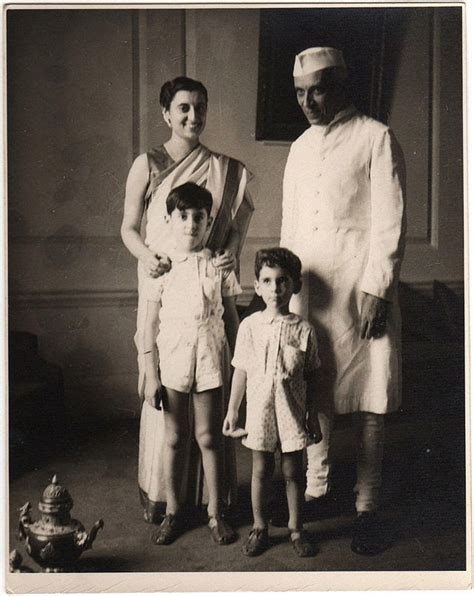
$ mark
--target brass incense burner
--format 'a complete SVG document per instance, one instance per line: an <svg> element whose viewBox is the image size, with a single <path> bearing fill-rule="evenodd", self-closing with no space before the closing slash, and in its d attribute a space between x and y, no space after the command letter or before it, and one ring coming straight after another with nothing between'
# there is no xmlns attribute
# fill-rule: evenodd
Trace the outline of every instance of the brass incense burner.
<svg viewBox="0 0 474 596"><path fill-rule="evenodd" d="M94 524L89 534L85 530L83 525L77 520L71 518L70 512L73 506L73 501L68 491L58 484L56 474L44 491L38 506L41 516L38 521L33 521L30 516L31 505L28 501L20 510L19 527L19 538L25 540L25 551L47 572L60 572L72 569L83 551L91 548L99 529L103 528L104 524L102 518Z"/></svg>

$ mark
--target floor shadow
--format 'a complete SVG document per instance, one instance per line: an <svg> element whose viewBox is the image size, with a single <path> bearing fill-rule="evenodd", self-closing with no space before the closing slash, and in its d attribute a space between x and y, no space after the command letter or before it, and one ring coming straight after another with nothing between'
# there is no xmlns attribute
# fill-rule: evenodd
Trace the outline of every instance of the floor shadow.
<svg viewBox="0 0 474 596"><path fill-rule="evenodd" d="M131 565L131 561L121 557L116 557L112 556L108 557L102 557L93 555L80 559L75 568L75 572L88 573L120 572L126 572L134 569Z"/></svg>

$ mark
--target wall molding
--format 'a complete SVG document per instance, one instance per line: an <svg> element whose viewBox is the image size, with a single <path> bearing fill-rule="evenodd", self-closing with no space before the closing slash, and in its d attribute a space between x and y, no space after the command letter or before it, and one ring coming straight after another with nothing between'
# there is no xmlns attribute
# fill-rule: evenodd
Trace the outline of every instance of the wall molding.
<svg viewBox="0 0 474 596"><path fill-rule="evenodd" d="M87 290L68 290L23 292L10 295L8 305L11 310L40 309L65 309L118 307L137 308L137 289L112 290L108 289L89 289ZM406 283L404 285L424 296L433 297L433 282L423 281ZM438 280L447 285L457 296L462 296L464 292L464 280ZM253 297L254 289L252 285L244 285L242 294L238 297L238 304L247 305Z"/></svg>
<svg viewBox="0 0 474 596"><path fill-rule="evenodd" d="M10 295L8 305L11 310L40 309L71 309L105 307L137 307L137 289L118 290L102 289L89 289L87 290L66 290L23 292Z"/></svg>

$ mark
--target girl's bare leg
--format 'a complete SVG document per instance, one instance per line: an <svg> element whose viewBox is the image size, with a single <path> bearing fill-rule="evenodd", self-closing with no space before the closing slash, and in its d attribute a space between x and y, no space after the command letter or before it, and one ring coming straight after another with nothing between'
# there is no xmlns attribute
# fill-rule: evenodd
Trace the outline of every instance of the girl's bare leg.
<svg viewBox="0 0 474 596"><path fill-rule="evenodd" d="M267 500L270 493L270 483L274 469L274 453L252 450L252 467L251 494L252 506L254 521L254 528L263 529L267 528L268 522Z"/></svg>
<svg viewBox="0 0 474 596"><path fill-rule="evenodd" d="M289 514L288 529L293 530L302 530L302 516L304 501L304 479L303 456L303 450L281 454L281 467L282 473L285 483Z"/></svg>
<svg viewBox="0 0 474 596"><path fill-rule="evenodd" d="M189 434L189 395L167 388L163 397L163 404L165 427L164 469L166 481L166 492L167 498L166 513L175 515L178 511L180 507L179 498L181 484L183 475L187 441Z"/></svg>
<svg viewBox="0 0 474 596"><path fill-rule="evenodd" d="M195 422L195 437L201 451L204 471L209 494L208 513L209 517L216 518L220 515L222 508L223 449L222 425L223 421L223 401L221 388L215 389L194 394L193 399Z"/></svg>

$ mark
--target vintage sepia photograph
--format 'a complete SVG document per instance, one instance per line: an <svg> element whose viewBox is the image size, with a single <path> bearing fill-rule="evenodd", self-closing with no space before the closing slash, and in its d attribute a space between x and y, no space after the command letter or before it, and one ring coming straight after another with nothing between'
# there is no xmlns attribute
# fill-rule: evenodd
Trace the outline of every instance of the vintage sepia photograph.
<svg viewBox="0 0 474 596"><path fill-rule="evenodd" d="M8 572L5 581L10 592L145 591L226 591L414 588L423 572L423 588L469 588L471 580L469 422L465 364L466 28L463 2L411 4L199 4L5 4L5 144L8 368L7 395Z"/></svg>

